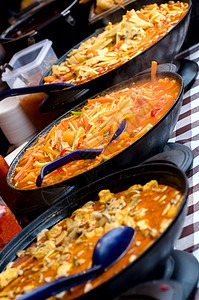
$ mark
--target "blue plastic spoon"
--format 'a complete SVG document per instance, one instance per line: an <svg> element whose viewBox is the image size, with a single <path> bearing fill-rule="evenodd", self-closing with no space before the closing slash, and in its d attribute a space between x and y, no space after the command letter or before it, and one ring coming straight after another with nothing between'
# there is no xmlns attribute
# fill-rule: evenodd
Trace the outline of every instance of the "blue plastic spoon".
<svg viewBox="0 0 199 300"><path fill-rule="evenodd" d="M103 152L105 148L100 148L102 149L82 149L76 150L57 159L42 167L40 175L37 177L36 182L37 187L40 187L42 183L44 176L45 176L50 173L68 163L75 160L88 159L92 159L94 158ZM118 127L116 131L109 142L106 146L107 147L111 142L119 137L125 129L126 127L126 119L123 119L123 120Z"/></svg>
<svg viewBox="0 0 199 300"><path fill-rule="evenodd" d="M76 86L74 84L70 83L53 83L51 84L46 84L35 86L29 86L18 88L10 89L6 90L1 93L0 94L0 100L2 100L7 97L14 96L22 95L26 94L30 94L34 93L43 92L45 93L54 91L61 91L70 87Z"/></svg>
<svg viewBox="0 0 199 300"><path fill-rule="evenodd" d="M92 267L86 270L72 275L67 277L62 277L56 280L49 283L43 285L25 294L18 298L18 300L40 300L45 299L56 294L85 282L94 278L97 276L113 264L125 254L133 239L135 231L133 228L127 226L115 228L109 231L100 238L97 242L95 246L92 258Z"/></svg>

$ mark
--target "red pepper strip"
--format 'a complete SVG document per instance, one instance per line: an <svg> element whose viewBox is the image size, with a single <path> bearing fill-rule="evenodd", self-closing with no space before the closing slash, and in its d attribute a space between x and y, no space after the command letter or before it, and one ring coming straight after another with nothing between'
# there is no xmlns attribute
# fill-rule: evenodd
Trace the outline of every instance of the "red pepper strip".
<svg viewBox="0 0 199 300"><path fill-rule="evenodd" d="M161 98L158 104L159 105L163 105L161 104L165 101L165 97L164 96L162 97Z"/></svg>
<svg viewBox="0 0 199 300"><path fill-rule="evenodd" d="M61 152L60 155L60 157L64 155L67 150L65 147Z"/></svg>
<svg viewBox="0 0 199 300"><path fill-rule="evenodd" d="M82 142L78 142L77 147L77 149L81 148Z"/></svg>
<svg viewBox="0 0 199 300"><path fill-rule="evenodd" d="M151 117L155 117L160 110L162 110L162 108L156 108L152 110L151 113Z"/></svg>
<svg viewBox="0 0 199 300"><path fill-rule="evenodd" d="M88 132L92 126L89 122L86 128L87 133Z"/></svg>

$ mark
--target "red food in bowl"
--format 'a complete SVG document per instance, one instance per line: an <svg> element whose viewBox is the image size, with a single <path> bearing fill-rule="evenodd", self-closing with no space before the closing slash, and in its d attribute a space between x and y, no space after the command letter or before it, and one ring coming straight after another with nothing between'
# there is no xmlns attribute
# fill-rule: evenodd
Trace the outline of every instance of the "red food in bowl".
<svg viewBox="0 0 199 300"><path fill-rule="evenodd" d="M17 233L21 231L21 228L16 219L14 215L9 208L5 205L1 203L0 206L0 251Z"/></svg>

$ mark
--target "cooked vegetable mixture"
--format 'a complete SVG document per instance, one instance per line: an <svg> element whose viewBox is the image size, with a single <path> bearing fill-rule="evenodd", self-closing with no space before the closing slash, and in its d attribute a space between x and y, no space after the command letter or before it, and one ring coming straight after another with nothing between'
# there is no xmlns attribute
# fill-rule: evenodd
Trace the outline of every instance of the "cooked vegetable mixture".
<svg viewBox="0 0 199 300"><path fill-rule="evenodd" d="M97 98L88 100L88 103L79 111L73 111L69 117L63 119L44 136L40 137L37 143L33 146L29 148L20 160L16 168L16 172L14 178L15 187L22 189L31 189L36 188L36 179L39 174L42 167L52 161L68 153L77 149L94 148L104 148L108 143L121 121L126 117L127 123L126 130L122 133L120 137L112 142L102 153L94 159L73 161L51 173L44 177L42 186L48 186L68 179L86 171L94 167L113 156L130 145L140 137L147 131L167 112L178 96L180 89L180 83L171 77L157 78L155 81L147 80L143 82L132 83L128 87L118 90Z"/></svg>
<svg viewBox="0 0 199 300"><path fill-rule="evenodd" d="M37 241L27 249L22 251L18 251L18 259L14 262L9 263L6 270L0 274L0 299L5 300L12 299L19 295L27 292L36 287L60 277L69 275L86 269L91 266L92 253L96 242L104 233L118 226L132 226L135 230L135 237L127 253L116 263L101 275L95 279L79 286L69 291L64 291L57 296L57 299L72 299L90 290L103 282L119 271L125 266L135 260L137 256L153 243L158 237L168 226L176 214L183 199L181 192L170 186L159 184L156 180L152 180L144 185L136 184L130 187L126 190L115 194L108 190L101 190L99 193L99 201L94 201L90 200L80 208L73 212L71 216L61 221L50 229L45 229L37 235Z"/></svg>
<svg viewBox="0 0 199 300"><path fill-rule="evenodd" d="M65 61L58 65L54 65L52 68L52 75L45 77L45 83L60 82L71 82L76 84L80 84L95 78L105 73L129 60L140 53L153 44L163 36L179 22L186 12L188 8L188 4L183 2L178 2L171 1L167 3L159 5L155 4L148 5L137 11L133 9L129 11L123 16L122 21L114 25L110 23L108 25L103 32L87 40L80 45L80 47L71 51Z"/></svg>

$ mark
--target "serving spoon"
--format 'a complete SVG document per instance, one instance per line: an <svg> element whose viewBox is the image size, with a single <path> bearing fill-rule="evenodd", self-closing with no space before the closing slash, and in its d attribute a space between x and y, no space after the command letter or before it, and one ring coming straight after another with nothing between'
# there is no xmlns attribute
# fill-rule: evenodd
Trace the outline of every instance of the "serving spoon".
<svg viewBox="0 0 199 300"><path fill-rule="evenodd" d="M95 149L80 149L76 150L57 159L42 167L41 170L40 175L37 177L36 182L36 186L39 187L41 186L44 176L45 176L50 173L68 163L75 160L88 159L92 159L101 154L104 150L111 142L119 137L125 129L126 127L126 119L123 119L121 123L119 125L108 144L107 144L105 148Z"/></svg>
<svg viewBox="0 0 199 300"><path fill-rule="evenodd" d="M4 91L0 93L0 100L2 100L8 97L12 96L16 96L20 95L36 93L41 92L47 93L48 92L57 91L61 91L70 87L76 86L74 84L70 83L53 83L51 84L46 84L34 86L29 86L18 88L9 89Z"/></svg>
<svg viewBox="0 0 199 300"><path fill-rule="evenodd" d="M124 226L122 227L118 227L111 230L104 234L97 242L94 249L92 259L92 267L88 269L70 276L65 277L61 277L58 279L34 289L18 298L18 300L40 300L45 299L56 294L85 282L94 278L97 276L113 264L125 254L133 239L135 231L132 227Z"/></svg>

